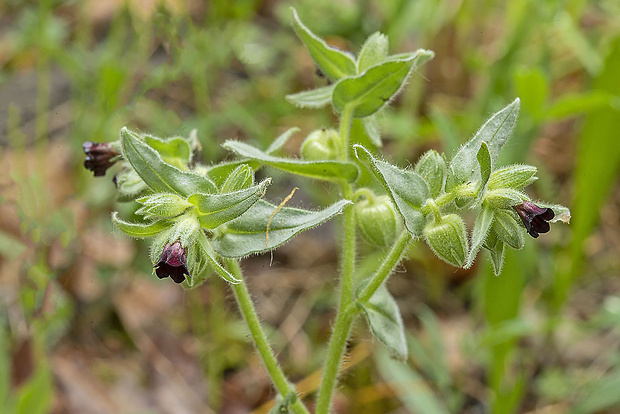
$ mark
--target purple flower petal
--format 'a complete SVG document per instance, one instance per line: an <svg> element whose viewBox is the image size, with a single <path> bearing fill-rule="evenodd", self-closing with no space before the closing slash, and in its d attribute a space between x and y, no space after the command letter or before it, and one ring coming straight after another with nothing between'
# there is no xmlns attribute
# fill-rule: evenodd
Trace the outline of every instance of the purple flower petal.
<svg viewBox="0 0 620 414"><path fill-rule="evenodd" d="M186 249L182 247L181 243L178 241L172 244L168 243L165 246L158 262L154 267L157 275L160 279L170 277L177 283L182 283L185 279L185 275L191 277L186 264L187 256Z"/></svg>
<svg viewBox="0 0 620 414"><path fill-rule="evenodd" d="M513 207L521 219L527 231L532 237L537 238L540 233L545 233L549 232L550 228L548 221L554 218L555 214L553 209L541 207L529 201L525 201L520 204Z"/></svg>

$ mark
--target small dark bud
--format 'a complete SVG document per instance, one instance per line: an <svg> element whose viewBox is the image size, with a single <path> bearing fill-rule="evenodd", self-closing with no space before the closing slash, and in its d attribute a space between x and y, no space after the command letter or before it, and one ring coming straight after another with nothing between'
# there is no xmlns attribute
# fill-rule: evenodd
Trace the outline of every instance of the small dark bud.
<svg viewBox="0 0 620 414"><path fill-rule="evenodd" d="M185 275L191 276L187 267L187 254L186 249L182 247L181 243L178 241L172 244L167 243L163 250L158 262L154 267L157 275L160 279L170 277L177 283L182 283L185 279Z"/></svg>
<svg viewBox="0 0 620 414"><path fill-rule="evenodd" d="M104 176L107 169L113 165L116 161L116 157L120 155L118 151L109 143L100 143L87 141L82 145L85 156L84 168L94 172L94 176Z"/></svg>
<svg viewBox="0 0 620 414"><path fill-rule="evenodd" d="M553 219L555 215L554 211L550 208L546 208L540 207L533 203L528 201L523 201L522 203L514 206L513 207L521 219L527 231L532 237L537 238L540 233L545 233L549 232L550 228L548 221Z"/></svg>

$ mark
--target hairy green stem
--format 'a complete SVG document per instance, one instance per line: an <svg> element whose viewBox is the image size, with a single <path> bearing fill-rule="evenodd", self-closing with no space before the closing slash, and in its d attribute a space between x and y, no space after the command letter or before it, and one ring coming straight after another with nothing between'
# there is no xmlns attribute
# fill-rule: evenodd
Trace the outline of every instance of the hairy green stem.
<svg viewBox="0 0 620 414"><path fill-rule="evenodd" d="M328 355L324 366L322 378L317 399L316 414L327 414L330 408L332 396L335 388L339 367L346 344L354 314L345 311L353 300L353 277L355 269L356 242L355 221L353 206L347 206L344 211L344 245L342 257L342 273L339 306L328 349ZM340 118L339 139L339 155L341 160L348 160L349 156L348 150L350 133L353 119L354 106L346 105ZM340 184L343 198L353 201L354 196L353 185L343 180Z"/></svg>
<svg viewBox="0 0 620 414"><path fill-rule="evenodd" d="M355 229L354 212L352 206L348 206L344 212L344 227L345 233L344 237L343 264L339 307L328 349L328 355L325 364L317 399L316 414L327 414L330 408L332 396L335 388L340 364L355 313L346 312L353 299L353 278L355 263ZM347 187L343 185L343 195L345 195ZM350 184L347 188L350 192Z"/></svg>
<svg viewBox="0 0 620 414"><path fill-rule="evenodd" d="M345 106L341 115L340 120L339 133L338 154L340 160L347 160L349 157L349 141L350 133L352 125L355 106L350 104Z"/></svg>
<svg viewBox="0 0 620 414"><path fill-rule="evenodd" d="M241 269L238 260L232 259L227 259L227 267L232 274L242 282L240 283L231 285L240 310L244 318L249 329L256 348L275 387L279 394L285 398L289 395L296 392L294 386L288 381L281 368L268 342L259 320L249 292L245 283ZM297 397L292 403L290 408L294 414L308 414L310 413Z"/></svg>

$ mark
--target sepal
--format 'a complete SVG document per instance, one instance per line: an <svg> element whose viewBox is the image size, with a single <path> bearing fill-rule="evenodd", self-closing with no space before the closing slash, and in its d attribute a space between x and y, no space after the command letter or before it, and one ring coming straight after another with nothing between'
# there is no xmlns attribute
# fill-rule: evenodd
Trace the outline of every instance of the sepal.
<svg viewBox="0 0 620 414"><path fill-rule="evenodd" d="M189 208L193 206L184 199L175 194L154 194L135 200L139 203L143 205L136 210L136 214L144 216L145 220L168 218L179 216Z"/></svg>
<svg viewBox="0 0 620 414"><path fill-rule="evenodd" d="M139 238L144 238L154 236L171 227L173 223L169 221L165 220L148 223L129 223L119 218L117 212L112 212L112 221L115 226L129 236Z"/></svg>
<svg viewBox="0 0 620 414"><path fill-rule="evenodd" d="M459 215L455 214L450 214L442 217L440 221L435 221L434 219L427 224L424 229L424 238L428 245L439 258L452 265L460 268L464 265L468 249L468 241L465 223Z"/></svg>

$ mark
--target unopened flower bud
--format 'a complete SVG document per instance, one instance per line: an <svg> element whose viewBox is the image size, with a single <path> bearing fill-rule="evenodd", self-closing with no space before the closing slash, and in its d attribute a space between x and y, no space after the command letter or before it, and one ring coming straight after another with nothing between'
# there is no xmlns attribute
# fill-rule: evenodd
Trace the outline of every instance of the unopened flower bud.
<svg viewBox="0 0 620 414"><path fill-rule="evenodd" d="M331 129L322 129L311 132L306 138L301 147L301 155L304 160L331 160L336 159L337 155L336 142L338 136L336 131Z"/></svg>
<svg viewBox="0 0 620 414"><path fill-rule="evenodd" d="M424 178L428 185L430 190L430 197L435 198L440 194L444 187L447 173L447 168L445 159L440 154L433 150L429 150L421 156L421 157L414 167L414 171L421 175Z"/></svg>
<svg viewBox="0 0 620 414"><path fill-rule="evenodd" d="M183 198L175 194L155 194L137 199L136 201L143 205L140 208L136 210L136 214L143 215L146 220L152 219L176 217L180 215L193 205L189 203Z"/></svg>
<svg viewBox="0 0 620 414"><path fill-rule="evenodd" d="M521 219L527 231L532 237L537 238L540 233L547 233L550 229L549 221L555 217L554 211L550 208L546 208L540 207L529 201L523 201L522 203L514 206L513 207Z"/></svg>
<svg viewBox="0 0 620 414"><path fill-rule="evenodd" d="M455 214L450 214L443 216L439 222L433 220L426 225L423 232L426 242L436 255L443 260L457 267L463 267L468 250L468 241L465 223L459 215Z"/></svg>
<svg viewBox="0 0 620 414"><path fill-rule="evenodd" d="M223 185L221 190L222 194L229 193L236 191L242 190L251 187L254 183L254 170L250 166L246 164L242 164L233 170L226 179Z"/></svg>
<svg viewBox="0 0 620 414"><path fill-rule="evenodd" d="M84 167L89 170L94 172L94 176L104 176L107 169L113 165L116 162L117 158L120 154L116 148L109 142L104 143L92 142L88 141L83 143L82 147L85 154L85 158Z"/></svg>
<svg viewBox="0 0 620 414"><path fill-rule="evenodd" d="M489 205L497 209L508 209L513 206L521 203L528 198L525 194L517 190L512 189L508 188L499 189L487 190L484 196L484 203Z"/></svg>
<svg viewBox="0 0 620 414"><path fill-rule="evenodd" d="M390 245L395 240L398 229L397 213L391 200L388 196L381 196L375 198L372 203L367 199L357 202L355 206L355 214L357 226L361 234L365 240L374 245L382 247Z"/></svg>
<svg viewBox="0 0 620 414"><path fill-rule="evenodd" d="M497 170L492 173L489 179L488 186L489 190L505 188L509 188L519 190L537 180L536 174L537 170L534 166L515 164L517 165L510 165Z"/></svg>

